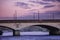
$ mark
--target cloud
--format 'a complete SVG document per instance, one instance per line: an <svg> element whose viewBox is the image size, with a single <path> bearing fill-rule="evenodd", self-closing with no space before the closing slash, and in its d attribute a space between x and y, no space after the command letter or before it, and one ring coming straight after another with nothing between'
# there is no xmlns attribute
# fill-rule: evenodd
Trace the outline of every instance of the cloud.
<svg viewBox="0 0 60 40"><path fill-rule="evenodd" d="M56 19L60 19L60 11L48 11L44 13L39 13L39 19L41 20L43 20L54 19L52 18ZM18 20L37 20L38 18L38 13L37 12L35 13L32 12L30 13L29 14L24 16L20 16L16 17ZM15 17L4 17L0 17L0 20L15 20Z"/></svg>
<svg viewBox="0 0 60 40"><path fill-rule="evenodd" d="M60 0L41 0L44 1L49 1L47 2L51 1L52 2L57 2L55 1L60 2Z"/></svg>
<svg viewBox="0 0 60 40"><path fill-rule="evenodd" d="M60 0L55 0L59 2L60 2Z"/></svg>
<svg viewBox="0 0 60 40"><path fill-rule="evenodd" d="M51 13L57 16L59 15L60 17L60 11L48 11L45 13Z"/></svg>
<svg viewBox="0 0 60 40"><path fill-rule="evenodd" d="M26 8L25 9L29 8L27 3L21 2L16 2L16 6L18 6L22 8Z"/></svg>
<svg viewBox="0 0 60 40"><path fill-rule="evenodd" d="M60 11L48 11L44 13L39 13L39 19L42 20L54 19L60 19ZM35 20L36 19L37 21L38 17L38 13L32 13L32 11L29 15L23 16L21 18L23 20ZM18 18L19 20L20 18L20 17ZM33 15L30 15L31 14Z"/></svg>
<svg viewBox="0 0 60 40"><path fill-rule="evenodd" d="M48 3L40 1L29 1L33 3L44 5L46 4L50 4L52 3Z"/></svg>
<svg viewBox="0 0 60 40"><path fill-rule="evenodd" d="M48 1L55 2L57 0L41 0L44 1Z"/></svg>
<svg viewBox="0 0 60 40"><path fill-rule="evenodd" d="M45 5L44 8L48 8L55 7L57 5Z"/></svg>

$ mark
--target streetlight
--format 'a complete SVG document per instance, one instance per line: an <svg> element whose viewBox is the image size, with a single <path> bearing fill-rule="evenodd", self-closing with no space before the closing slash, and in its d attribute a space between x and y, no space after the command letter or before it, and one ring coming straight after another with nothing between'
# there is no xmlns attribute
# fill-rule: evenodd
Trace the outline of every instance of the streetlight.
<svg viewBox="0 0 60 40"><path fill-rule="evenodd" d="M18 29L14 31L13 32L14 37L15 36L19 36L20 35L20 31ZM14 20L17 21L18 20L17 17L17 11L15 10L14 16ZM15 24L13 24L17 27L15 28L19 28L19 23L15 22Z"/></svg>
<svg viewBox="0 0 60 40"><path fill-rule="evenodd" d="M39 19L39 10L38 12L38 21Z"/></svg>

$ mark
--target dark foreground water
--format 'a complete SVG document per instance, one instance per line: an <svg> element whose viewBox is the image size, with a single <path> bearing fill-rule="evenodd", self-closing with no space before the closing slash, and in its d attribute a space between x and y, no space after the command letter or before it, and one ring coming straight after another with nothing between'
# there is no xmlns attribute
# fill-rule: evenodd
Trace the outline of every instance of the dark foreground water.
<svg viewBox="0 0 60 40"><path fill-rule="evenodd" d="M2 37L0 35L0 40L60 40L60 36L8 36L4 37L6 36Z"/></svg>

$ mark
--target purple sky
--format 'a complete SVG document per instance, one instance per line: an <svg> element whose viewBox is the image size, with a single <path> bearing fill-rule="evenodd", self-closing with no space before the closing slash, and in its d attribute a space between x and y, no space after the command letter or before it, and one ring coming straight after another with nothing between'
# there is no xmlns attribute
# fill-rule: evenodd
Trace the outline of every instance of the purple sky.
<svg viewBox="0 0 60 40"><path fill-rule="evenodd" d="M56 19L60 19L59 16L60 18L60 1L58 0L52 0L54 1L50 0L0 0L0 20L3 19L14 19L15 16L13 15L17 14L16 18L17 16L19 20L20 19L21 19L25 18L23 19L33 19L34 12L35 14L36 20L38 17L37 18L38 14L37 16L38 12L39 10L39 13L41 15L39 15L41 19L50 19L50 17L51 15L51 20L52 18L52 16L54 12L54 16ZM50 11L51 13L49 13ZM50 16L48 15L50 14ZM16 11L16 12L15 13L15 11ZM23 17L23 18L22 18L22 17Z"/></svg>

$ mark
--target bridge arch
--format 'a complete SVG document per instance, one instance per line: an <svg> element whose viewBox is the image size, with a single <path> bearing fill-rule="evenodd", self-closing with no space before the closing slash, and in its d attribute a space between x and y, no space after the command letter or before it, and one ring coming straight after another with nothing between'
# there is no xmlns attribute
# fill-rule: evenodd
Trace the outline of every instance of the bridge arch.
<svg viewBox="0 0 60 40"><path fill-rule="evenodd" d="M49 30L49 35L60 35L60 33L58 33L59 29L55 27L48 25L31 25L34 26L39 26L43 28L45 28Z"/></svg>
<svg viewBox="0 0 60 40"><path fill-rule="evenodd" d="M14 36L15 34L15 30L12 28L5 26L0 25L0 34L1 36L4 32L5 31L12 31Z"/></svg>
<svg viewBox="0 0 60 40"><path fill-rule="evenodd" d="M14 31L14 29L9 27L0 25L0 28L7 28Z"/></svg>
<svg viewBox="0 0 60 40"><path fill-rule="evenodd" d="M25 27L26 29L30 31L31 29L30 28L33 27L34 28L35 26L38 27L36 26L40 27L45 28L49 30L49 35L60 35L60 33L56 33L60 30L57 28L49 25L45 25L41 24L43 25L33 25L29 26L29 28ZM24 27L23 30L25 31Z"/></svg>
<svg viewBox="0 0 60 40"><path fill-rule="evenodd" d="M47 28L49 30L54 30L52 29L56 30L60 30L57 28L49 25L45 25L41 24L43 25L31 25L34 26L39 26L43 28Z"/></svg>

